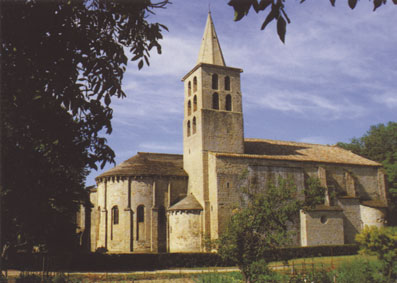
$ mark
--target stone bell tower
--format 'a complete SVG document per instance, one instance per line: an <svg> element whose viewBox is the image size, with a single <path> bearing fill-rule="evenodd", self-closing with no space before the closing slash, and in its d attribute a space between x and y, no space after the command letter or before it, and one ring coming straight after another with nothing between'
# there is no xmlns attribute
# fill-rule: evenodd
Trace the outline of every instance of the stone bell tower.
<svg viewBox="0 0 397 283"><path fill-rule="evenodd" d="M185 93L184 106L183 136L184 146L184 168L189 175L189 192L194 195L204 208L205 223L203 233L209 233L209 220L210 213L208 195L208 152L244 153L243 115L242 110L242 99L240 87L240 77L241 69L226 66L211 16L209 12L197 62L195 67L183 77Z"/></svg>

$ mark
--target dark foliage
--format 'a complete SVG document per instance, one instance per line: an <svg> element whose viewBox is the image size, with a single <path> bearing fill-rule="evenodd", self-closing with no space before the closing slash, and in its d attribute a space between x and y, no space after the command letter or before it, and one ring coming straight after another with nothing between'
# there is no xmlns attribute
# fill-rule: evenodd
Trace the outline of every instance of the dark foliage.
<svg viewBox="0 0 397 283"><path fill-rule="evenodd" d="M203 267L226 266L233 266L237 264L236 262L226 261L215 253L176 253L154 254L110 254L88 253L66 253L54 255L40 254L19 253L11 257L9 265L12 268L24 270L42 270L43 262L43 257L46 257L45 261L49 271L123 271L146 270L153 270L186 267ZM333 246L299 247L293 247L270 250L265 248L262 258L267 262L274 261L278 261L282 259L307 258L322 256L329 256L350 255L357 254L358 250L358 246L354 245L337 245Z"/></svg>
<svg viewBox="0 0 397 283"><path fill-rule="evenodd" d="M134 54L132 60L137 60L139 68L148 63L149 51L154 47L161 52L158 40L162 38L161 31L167 28L157 23L149 23L147 17L156 8L163 8L168 1L153 3L149 0L124 1L108 0L80 0L34 1L16 1L1 1L1 229L2 243L7 240L25 247L34 244L44 244L52 250L62 248L68 249L73 246L75 229L73 218L79 204L85 201L84 181L89 169L96 169L99 162L102 168L107 162L114 162L114 152L107 144L103 134L112 132L111 120L112 116L111 99L125 97L121 84L127 62L124 47Z"/></svg>
<svg viewBox="0 0 397 283"><path fill-rule="evenodd" d="M265 29L268 24L274 20L277 22L277 33L281 41L285 44L286 27L287 23L291 23L291 22L286 12L286 7L285 0L230 0L228 4L233 7L235 13L234 20L237 21L241 20L243 17L247 15L251 8L253 8L257 14L261 11L267 11L267 15L261 27L261 30ZM386 4L387 0L372 0L374 4L374 11L382 5ZM348 0L348 4L351 9L355 9L358 0ZM330 0L331 5L335 7L336 0ZM393 0L393 3L397 5L397 0ZM306 2L305 0L301 0L300 3Z"/></svg>

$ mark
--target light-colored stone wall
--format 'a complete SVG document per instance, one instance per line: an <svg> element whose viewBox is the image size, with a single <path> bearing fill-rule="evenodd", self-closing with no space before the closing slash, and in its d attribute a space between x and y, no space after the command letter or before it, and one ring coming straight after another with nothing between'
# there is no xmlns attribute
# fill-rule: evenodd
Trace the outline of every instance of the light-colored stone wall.
<svg viewBox="0 0 397 283"><path fill-rule="evenodd" d="M343 209L344 221L344 244L351 244L355 243L355 235L361 231L362 225L361 217L360 212L360 202L358 198L345 198L338 198L338 205Z"/></svg>
<svg viewBox="0 0 397 283"><path fill-rule="evenodd" d="M107 206L106 208L108 213L107 236L108 241L107 248L109 251L116 252L125 252L129 251L130 241L130 226L131 222L129 209L128 204L129 181L128 178L112 178L107 181ZM119 220L118 224L114 224L112 212L112 208L117 208L119 216Z"/></svg>
<svg viewBox="0 0 397 283"><path fill-rule="evenodd" d="M226 111L203 109L202 112L202 130L204 131L203 138L203 149L205 150L219 152L242 153L244 149L243 140L243 130L241 126L243 122L243 118L241 113Z"/></svg>
<svg viewBox="0 0 397 283"><path fill-rule="evenodd" d="M184 168L189 176L189 185L188 183L189 192L194 194L199 202L204 207L205 202L204 197L203 174L204 166L203 162L202 133L200 129L202 125L202 117L201 113L202 105L202 69L198 68L184 81L185 89L185 111L183 123L183 145L184 155L183 153ZM192 110L191 115L188 115L187 108L189 100L192 106ZM196 117L196 133L193 133L193 117ZM190 136L188 136L187 129L187 124L190 120L191 130ZM193 100L195 95L197 98L197 108L194 112L194 105ZM194 92L193 83L194 78L197 78L197 88ZM191 94L188 93L188 83L191 82Z"/></svg>
<svg viewBox="0 0 397 283"><path fill-rule="evenodd" d="M97 213L96 225L92 225L91 232L91 249L94 250L100 247L105 247L111 253L150 252L167 251L167 220L165 212L170 206L185 196L187 188L187 178L152 176L140 177L112 177L98 183L98 188L96 193L91 195L92 201L99 203L93 210L93 214ZM118 207L119 219L118 224L114 223L112 212L113 207ZM144 206L143 222L138 222L138 215L137 211L139 206ZM100 213L96 212L100 208ZM160 221L158 217L162 217Z"/></svg>
<svg viewBox="0 0 397 283"><path fill-rule="evenodd" d="M97 244L98 228L98 214L99 216L98 209L98 194L96 189L95 191L91 191L89 197L90 197L90 201L93 206L91 209L90 220L90 228L89 226L90 232L90 251L94 252L97 248Z"/></svg>
<svg viewBox="0 0 397 283"><path fill-rule="evenodd" d="M300 215L301 229L301 245L304 246L329 245L339 245L344 244L343 217L343 213L340 211L301 211Z"/></svg>
<svg viewBox="0 0 397 283"><path fill-rule="evenodd" d="M270 182L277 183L278 177L287 178L292 178L298 189L300 198L303 198L304 178L304 172L302 168L296 167L292 167L291 164L281 163L274 163L270 164L267 160L262 159L230 158L217 158L214 153L209 154L210 181L209 185L210 189L210 197L212 210L211 211L211 238L216 239L226 228L233 209L240 206L241 200L241 189L255 183L257 188L265 188ZM300 242L299 218L297 214L297 226L291 225L291 230L295 230L294 236L292 240L294 245ZM243 178L243 172L246 172L246 178ZM213 215L214 212L218 215Z"/></svg>
<svg viewBox="0 0 397 283"><path fill-rule="evenodd" d="M348 167L346 166L351 173L356 182L355 183L356 190L357 196L361 199L374 199L379 200L381 196L380 187L378 183L378 168L372 167L363 167L365 166L359 167L360 166L354 167Z"/></svg>
<svg viewBox="0 0 397 283"><path fill-rule="evenodd" d="M240 88L240 70L226 67L214 66L203 64L198 67L193 71L189 75L184 81L185 91L185 100L184 107L185 111L183 124L184 148L184 168L189 176L189 182L188 187L189 193L193 193L204 209L203 212L204 223L202 233L206 235L217 232L218 221L217 216L218 203L216 199L216 194L210 196L209 187L208 151L229 152L243 153L244 149L244 141L241 91ZM212 109L212 98L214 93L219 94L219 110ZM233 102L231 111L226 111L226 96L230 94ZM212 89L212 74L218 74L218 89ZM228 75L230 79L230 90L225 90L225 78ZM194 97L197 96L197 109L195 110ZM197 88L194 87L194 78L197 78ZM190 123L190 136L188 133L188 123ZM195 127L195 133L193 122L194 117L196 122ZM191 87L189 91L189 83Z"/></svg>
<svg viewBox="0 0 397 283"><path fill-rule="evenodd" d="M219 110L226 110L225 106L226 104L226 95L229 94L232 96L232 112L237 112L242 113L242 101L240 81L240 71L226 67L206 65L202 67L202 80L203 99L202 108L207 109L212 109L212 93L219 93ZM212 89L212 75L217 73L218 77L218 89ZM225 90L224 80L227 75L230 79L230 90Z"/></svg>
<svg viewBox="0 0 397 283"><path fill-rule="evenodd" d="M201 230L202 230L202 222L203 216L201 212L197 210L192 211L171 211L169 214L169 221L170 229L169 227L170 247L169 252L199 252L203 251L202 246L202 242L203 242Z"/></svg>
<svg viewBox="0 0 397 283"><path fill-rule="evenodd" d="M385 209L369 207L367 206L361 205L359 206L360 210L361 218L362 224L361 222L362 227L360 228L364 228L366 225L369 226L383 227L385 222Z"/></svg>
<svg viewBox="0 0 397 283"><path fill-rule="evenodd" d="M211 205L217 204L216 217L211 215L212 238L216 238L225 228L231 214L231 210L239 201L240 196L238 186L248 186L248 181L243 184L239 177L248 167L248 180L255 180L259 186L266 187L269 180L276 180L278 175L284 178L289 176L294 179L299 191L303 190L305 177L319 177L319 168L324 171L324 185L331 183L339 187L336 196L331 205L338 205L343 211L338 212L330 210L322 212L328 219L325 225L315 226L321 215L311 214L302 218L306 222L300 223L301 227L292 227L297 230L293 241L305 245L316 245L330 243L354 243L354 236L361 231L363 221L361 218L364 210L368 224L380 219L379 213L375 210L360 209L360 198L349 197L354 186L358 187L356 191L365 190L361 194L365 198L370 197L376 199L381 199L382 184L378 184L378 168L372 167L348 166L284 161L280 160L228 157L217 157L211 152L209 160L210 168L216 168L216 173L210 172L210 193ZM322 231L329 231L335 228L337 235L332 240L321 238L327 233ZM319 233L311 231L322 228ZM351 175L355 178L353 182ZM302 193L297 195L303 197Z"/></svg>
<svg viewBox="0 0 397 283"><path fill-rule="evenodd" d="M98 184L97 190L98 200L98 212L97 233L97 248L107 248L107 224L108 226L107 219L108 214L107 216L106 194L107 196L106 189L107 187L106 182L101 182L99 183Z"/></svg>

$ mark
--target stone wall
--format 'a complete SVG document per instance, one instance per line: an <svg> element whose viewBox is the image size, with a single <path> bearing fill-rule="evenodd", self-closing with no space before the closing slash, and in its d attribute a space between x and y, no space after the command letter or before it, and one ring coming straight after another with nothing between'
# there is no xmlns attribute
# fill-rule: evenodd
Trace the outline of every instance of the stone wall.
<svg viewBox="0 0 397 283"><path fill-rule="evenodd" d="M90 196L93 202L97 196L98 200L92 211L93 217L96 224L91 226L91 249L94 250L100 247L105 247L110 253L147 252L165 252L167 249L167 223L166 210L173 204L183 198L186 194L187 186L187 182L186 178L180 178L153 176L147 176L145 177L111 177L102 182L99 182L97 192ZM97 216L95 216L96 211L101 211Z"/></svg>
<svg viewBox="0 0 397 283"><path fill-rule="evenodd" d="M203 215L199 210L195 210L191 211L173 211L169 212L169 239L170 244L169 249L170 252L199 252L203 251L202 245L203 243L202 235Z"/></svg>
<svg viewBox="0 0 397 283"><path fill-rule="evenodd" d="M98 224L99 211L98 210L98 197L97 190L91 190L90 193L89 198L90 196L90 201L93 206L91 209L90 218L89 223L90 221L89 234L90 232L90 237L89 241L90 245L90 251L94 252L97 248L97 239L99 231L97 230L99 229Z"/></svg>
<svg viewBox="0 0 397 283"><path fill-rule="evenodd" d="M338 198L338 204L343 210L344 237L344 244L355 244L355 235L361 231L362 227L362 223L360 209L360 202L358 198L348 197Z"/></svg>
<svg viewBox="0 0 397 283"><path fill-rule="evenodd" d="M362 205L360 205L360 209L362 224L362 228L366 225L371 226L382 227L384 226L385 218L385 213L386 213L385 209L379 208L375 208Z"/></svg>
<svg viewBox="0 0 397 283"><path fill-rule="evenodd" d="M303 190L305 178L314 177L325 178L322 182L329 190L329 196L333 198L327 205L340 207L340 211L331 208L322 212L311 212L301 217L301 227L294 227L298 229L293 242L309 245L354 243L354 236L361 231L364 222L370 223L381 222L382 216L382 211L360 206L360 202L364 199L382 200L384 185L379 183L378 168L361 166L345 165L318 164L311 162L299 162L248 157L244 156L218 156L214 153L209 153L209 160L210 176L209 180L211 207L215 207L211 212L217 216L211 215L212 238L216 238L225 228L233 207L239 202L240 197L239 188L248 185L253 182L260 186L266 187L270 179L275 182L278 176L285 178L289 177L294 179L299 191ZM325 236L334 228L337 235L331 239ZM327 219L325 223L321 223L320 219L323 215ZM245 180L241 180L243 171L247 172ZM318 174L321 170L324 176ZM303 197L302 192L299 196Z"/></svg>
<svg viewBox="0 0 397 283"><path fill-rule="evenodd" d="M344 244L343 214L342 211L337 211L326 210L322 211L301 211L300 215L301 229L301 245L304 246L329 245L337 245Z"/></svg>

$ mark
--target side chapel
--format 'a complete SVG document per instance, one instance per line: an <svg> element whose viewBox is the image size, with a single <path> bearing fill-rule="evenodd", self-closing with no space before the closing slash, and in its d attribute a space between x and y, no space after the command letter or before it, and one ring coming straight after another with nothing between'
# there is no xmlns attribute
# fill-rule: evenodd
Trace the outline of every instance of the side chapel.
<svg viewBox="0 0 397 283"><path fill-rule="evenodd" d="M139 152L134 156L97 177L97 187L90 190L90 197L93 207L88 215L90 224L83 228L89 236L90 249L106 248L109 253L205 252L204 238L216 239L225 228L234 207L240 200L238 187L241 183L242 171L248 172L248 179L254 180L265 189L268 182L279 177L292 177L299 191L303 190L307 177L317 177L326 189L325 203L312 210L300 213L294 244L303 246L353 243L355 235L366 225L383 226L387 205L385 179L381 164L356 155L349 151L333 146L244 137L242 98L240 86L240 75L242 69L226 66L211 16L209 13L196 65L182 79L184 87L183 155Z"/></svg>

